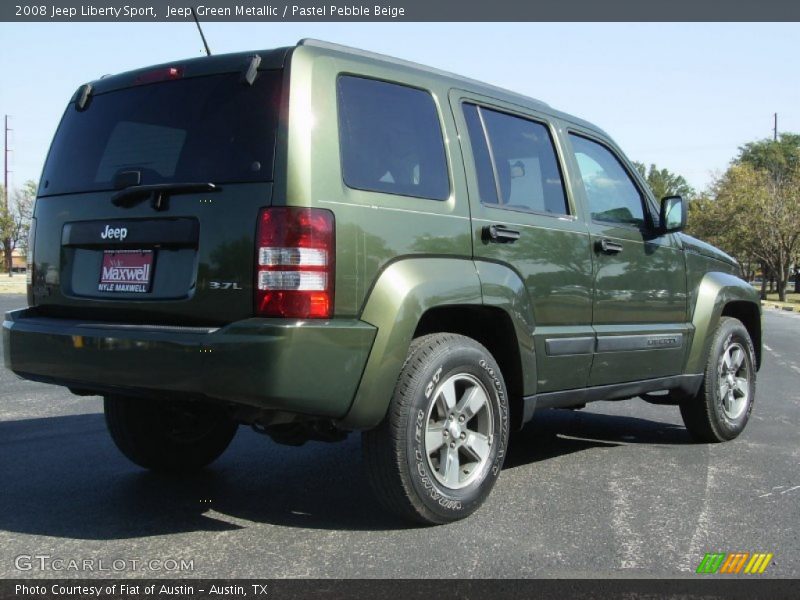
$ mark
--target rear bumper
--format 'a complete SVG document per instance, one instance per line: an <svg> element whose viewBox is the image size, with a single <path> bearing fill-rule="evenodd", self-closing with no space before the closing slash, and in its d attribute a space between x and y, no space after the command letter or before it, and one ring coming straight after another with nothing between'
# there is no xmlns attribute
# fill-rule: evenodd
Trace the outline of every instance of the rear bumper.
<svg viewBox="0 0 800 600"><path fill-rule="evenodd" d="M374 327L358 320L298 321L252 318L218 328L170 327L115 324L37 317L30 308L6 313L3 325L5 366L24 378L53 383L88 392L129 394L194 396L322 417L339 418L347 413L361 378L376 332Z"/></svg>

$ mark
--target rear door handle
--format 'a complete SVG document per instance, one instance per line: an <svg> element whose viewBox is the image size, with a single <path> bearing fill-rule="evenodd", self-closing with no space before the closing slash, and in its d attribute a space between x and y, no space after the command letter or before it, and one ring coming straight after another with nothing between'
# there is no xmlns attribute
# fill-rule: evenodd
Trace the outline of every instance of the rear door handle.
<svg viewBox="0 0 800 600"><path fill-rule="evenodd" d="M509 228L503 225L491 225L483 227L483 240L495 243L515 243L520 237L520 232Z"/></svg>
<svg viewBox="0 0 800 600"><path fill-rule="evenodd" d="M620 244L607 239L601 239L596 243L596 247L597 251L606 254L617 254L623 251L623 246Z"/></svg>

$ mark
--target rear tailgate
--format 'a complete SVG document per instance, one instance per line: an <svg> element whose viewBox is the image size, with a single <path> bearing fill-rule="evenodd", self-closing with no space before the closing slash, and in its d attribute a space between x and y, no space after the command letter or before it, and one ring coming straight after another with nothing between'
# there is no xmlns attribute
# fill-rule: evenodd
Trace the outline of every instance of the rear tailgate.
<svg viewBox="0 0 800 600"><path fill-rule="evenodd" d="M215 69L200 61L117 76L116 81L101 80L82 108L79 93L66 110L45 166L36 207L32 302L41 316L152 324L221 324L253 316L254 239L260 209L271 204L274 154L281 105L282 69L262 70L252 84L242 79L248 56L215 63Z"/></svg>
<svg viewBox="0 0 800 600"><path fill-rule="evenodd" d="M172 196L167 210L155 212L147 202L125 210L110 204L108 192L40 199L37 203L37 224L33 278L34 305L42 316L153 324L220 324L253 316L253 284L254 238L259 209L270 204L272 185L268 183L227 184L213 195L192 194ZM136 280L138 272L125 263L126 254L148 254L151 262L146 281ZM102 238L108 227L125 232L125 237ZM144 291L126 291L125 282L141 285ZM107 283L116 279L116 286Z"/></svg>

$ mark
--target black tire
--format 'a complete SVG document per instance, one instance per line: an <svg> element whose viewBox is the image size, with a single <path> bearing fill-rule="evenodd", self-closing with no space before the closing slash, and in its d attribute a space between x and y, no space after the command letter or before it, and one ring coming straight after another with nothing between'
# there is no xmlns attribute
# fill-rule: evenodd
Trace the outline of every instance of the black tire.
<svg viewBox="0 0 800 600"><path fill-rule="evenodd" d="M752 410L756 387L756 364L754 348L748 332L739 320L729 317L722 317L713 337L704 374L703 384L695 397L683 400L680 404L680 411L685 425L691 437L697 442L715 443L734 439L744 430ZM741 367L733 371L736 360L730 361L733 352L741 351ZM736 386L731 390L729 381L737 381ZM723 393L727 389L732 391L733 397ZM741 379L746 379L746 385L742 383ZM727 352L728 364L724 359Z"/></svg>
<svg viewBox="0 0 800 600"><path fill-rule="evenodd" d="M104 409L107 426L113 440L121 452L135 464L151 470L176 472L197 470L209 464L221 455L228 446L236 433L237 425L228 415L223 407L203 403L154 400L113 396L106 396L104 400Z"/></svg>
<svg viewBox="0 0 800 600"><path fill-rule="evenodd" d="M378 427L362 434L362 448L370 483L376 496L383 506L404 519L426 524L441 524L465 518L479 508L490 492L500 472L505 457L509 434L509 416L506 386L497 363L487 349L472 339L457 334L441 333L423 336L413 341L401 373L386 417ZM428 452L426 448L436 448L439 432L443 442L439 448ZM467 403L467 395L474 400Z"/></svg>

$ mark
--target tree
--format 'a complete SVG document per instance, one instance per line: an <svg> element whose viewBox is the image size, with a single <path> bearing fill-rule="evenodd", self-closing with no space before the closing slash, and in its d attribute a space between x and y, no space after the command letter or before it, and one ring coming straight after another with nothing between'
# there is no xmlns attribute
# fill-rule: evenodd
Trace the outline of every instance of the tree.
<svg viewBox="0 0 800 600"><path fill-rule="evenodd" d="M688 203L688 213L686 233L695 237L705 240L722 249L737 259L743 266L745 271L751 271L753 263L761 263L758 259L750 253L748 238L741 235L737 228L731 226L731 210L739 210L738 206L733 208L720 199L721 180L714 182L709 190L699 195Z"/></svg>
<svg viewBox="0 0 800 600"><path fill-rule="evenodd" d="M778 140L766 139L748 143L739 148L739 153L726 172L713 183L707 194L690 203L688 232L713 243L737 258L747 273L754 274L756 264L762 271L762 297L766 297L767 281L775 281L780 300L785 301L787 285L793 263L796 271L800 252L800 134L783 133Z"/></svg>
<svg viewBox="0 0 800 600"><path fill-rule="evenodd" d="M781 133L777 140L765 139L748 143L741 147L735 164L749 165L758 170L766 173L772 189L784 191L783 206L780 215L786 217L785 213L793 213L800 200L797 182L800 171L800 134L790 133ZM795 273L795 291L799 292L800 267L797 263L800 259L800 243L796 242L790 246L787 271L776 270L768 264L763 265L765 280L768 268L776 279L780 299L785 301L785 291L793 264ZM789 235L789 239L797 239L797 226L793 235Z"/></svg>
<svg viewBox="0 0 800 600"><path fill-rule="evenodd" d="M776 182L787 177L800 166L800 134L781 133L778 140L765 139L755 142L750 142L739 148L740 154L734 162L738 164L748 164L756 169L767 171Z"/></svg>
<svg viewBox="0 0 800 600"><path fill-rule="evenodd" d="M785 301L790 269L800 250L800 161L784 169L765 166L755 166L750 160L742 160L740 155L723 175L712 186L713 199L706 198L690 203L690 233L710 241L736 257L743 263L757 261L761 267L763 276L762 295L765 291L766 278L772 274L775 279L780 300Z"/></svg>
<svg viewBox="0 0 800 600"><path fill-rule="evenodd" d="M671 172L664 168L658 169L655 164L651 164L648 169L643 163L635 162L634 164L636 168L641 175L647 182L657 200L670 195L679 195L684 197L687 201L691 199L695 196L695 191L688 183L683 176Z"/></svg>
<svg viewBox="0 0 800 600"><path fill-rule="evenodd" d="M12 273L12 254L17 247L27 250L27 242L34 201L36 197L37 186L36 182L28 180L23 186L21 190L16 190L12 197L6 202L5 190L0 187L0 191L3 201L0 205L0 239L2 239L2 246L4 261L4 267L10 277Z"/></svg>

